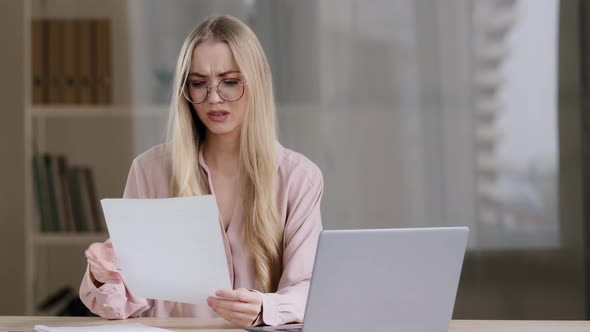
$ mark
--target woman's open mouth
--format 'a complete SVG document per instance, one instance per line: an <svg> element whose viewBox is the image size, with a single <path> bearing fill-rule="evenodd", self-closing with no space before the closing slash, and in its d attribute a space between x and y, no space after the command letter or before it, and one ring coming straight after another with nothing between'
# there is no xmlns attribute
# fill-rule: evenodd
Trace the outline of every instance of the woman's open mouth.
<svg viewBox="0 0 590 332"><path fill-rule="evenodd" d="M228 111L222 110L210 110L212 111L208 111L207 114L210 120L217 122L224 122L230 114Z"/></svg>

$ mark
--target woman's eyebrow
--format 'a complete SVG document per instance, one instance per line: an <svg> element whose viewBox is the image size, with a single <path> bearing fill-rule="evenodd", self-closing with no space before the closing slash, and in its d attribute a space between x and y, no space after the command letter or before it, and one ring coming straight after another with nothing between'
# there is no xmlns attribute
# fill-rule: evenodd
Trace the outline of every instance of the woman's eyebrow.
<svg viewBox="0 0 590 332"><path fill-rule="evenodd" d="M230 70L217 74L218 77L222 77L226 76L230 74L237 73L242 73L238 70ZM187 76L195 76L205 78L209 77L208 76L208 75L197 72L192 72Z"/></svg>
<svg viewBox="0 0 590 332"><path fill-rule="evenodd" d="M230 71L226 71L217 75L220 77L225 76L230 74L237 73L239 74L241 72L238 70L228 70Z"/></svg>

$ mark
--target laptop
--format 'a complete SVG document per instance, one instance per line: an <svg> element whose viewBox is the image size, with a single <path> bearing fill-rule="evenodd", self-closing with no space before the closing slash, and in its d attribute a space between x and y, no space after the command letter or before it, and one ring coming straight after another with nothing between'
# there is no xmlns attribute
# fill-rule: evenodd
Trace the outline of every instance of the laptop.
<svg viewBox="0 0 590 332"><path fill-rule="evenodd" d="M427 332L447 332L450 324L469 231L467 227L446 227L442 228L424 228L357 230L324 230L320 235L303 324L291 324L280 326L250 327L247 331L293 331L314 332L336 331L341 332L380 331Z"/></svg>

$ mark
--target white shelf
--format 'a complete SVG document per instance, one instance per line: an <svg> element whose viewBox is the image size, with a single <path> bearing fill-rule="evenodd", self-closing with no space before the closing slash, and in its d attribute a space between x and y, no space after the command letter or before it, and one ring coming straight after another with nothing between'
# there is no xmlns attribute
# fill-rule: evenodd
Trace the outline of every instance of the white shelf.
<svg viewBox="0 0 590 332"><path fill-rule="evenodd" d="M115 118L124 117L164 117L168 116L168 106L164 105L134 106L116 105L34 105L30 107L30 114L36 118L73 118L96 117L111 117Z"/></svg>
<svg viewBox="0 0 590 332"><path fill-rule="evenodd" d="M31 106L31 115L35 117L46 117L50 118L55 117L96 117L100 116L111 117L126 117L132 115L129 108L125 107L106 105L45 105L41 106Z"/></svg>
<svg viewBox="0 0 590 332"><path fill-rule="evenodd" d="M108 237L108 233L92 233L52 233L38 233L34 234L32 238L34 245L39 246L49 245L54 246L83 245L88 245L95 242L101 242L105 241Z"/></svg>

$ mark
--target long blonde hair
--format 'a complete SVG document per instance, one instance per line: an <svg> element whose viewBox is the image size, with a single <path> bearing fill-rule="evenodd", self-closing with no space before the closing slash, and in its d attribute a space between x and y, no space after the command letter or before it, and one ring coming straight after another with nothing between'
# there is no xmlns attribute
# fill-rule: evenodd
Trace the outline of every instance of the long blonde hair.
<svg viewBox="0 0 590 332"><path fill-rule="evenodd" d="M246 25L236 18L229 16L209 17L193 30L184 41L176 67L168 130L168 145L172 166L172 192L174 196L194 196L208 193L207 178L205 172L199 164L199 150L205 139L205 127L182 94L182 89L189 71L193 50L199 43L211 39L227 43L233 53L235 60L247 83L248 105L241 128L240 147L240 182L242 186L245 229L245 238L254 258L257 280L262 292L272 292L276 290L282 269L283 228L279 220L275 198L275 182L276 162L275 158L276 140L275 106L270 69L262 48L254 32Z"/></svg>

